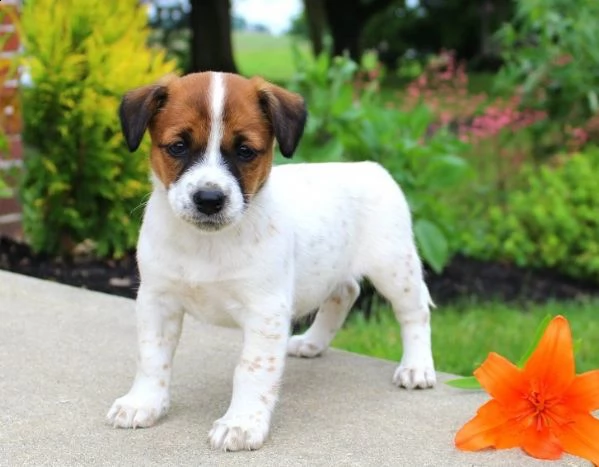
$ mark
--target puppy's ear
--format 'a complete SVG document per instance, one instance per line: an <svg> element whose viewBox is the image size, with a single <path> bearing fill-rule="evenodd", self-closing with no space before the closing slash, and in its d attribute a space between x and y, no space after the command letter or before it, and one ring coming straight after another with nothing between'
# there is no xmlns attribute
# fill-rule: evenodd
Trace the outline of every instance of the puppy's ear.
<svg viewBox="0 0 599 467"><path fill-rule="evenodd" d="M135 151L139 146L150 121L152 118L164 104L167 98L167 89L164 85L158 84L154 84L135 89L129 92L123 97L119 110L122 131L128 147L131 152Z"/></svg>
<svg viewBox="0 0 599 467"><path fill-rule="evenodd" d="M300 95L271 84L259 78L254 78L258 84L258 94L261 107L271 122L275 136L282 154L286 157L290 158L295 151L303 133L307 117L307 113L304 100Z"/></svg>

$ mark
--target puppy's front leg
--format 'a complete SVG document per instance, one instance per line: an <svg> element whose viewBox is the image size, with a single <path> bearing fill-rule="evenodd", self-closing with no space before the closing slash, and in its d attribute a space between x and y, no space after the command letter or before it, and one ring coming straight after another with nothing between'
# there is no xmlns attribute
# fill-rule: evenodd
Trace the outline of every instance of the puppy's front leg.
<svg viewBox="0 0 599 467"><path fill-rule="evenodd" d="M244 343L240 361L236 367L234 374L232 399L226 414L215 422L209 436L212 447L228 451L253 450L262 446L269 432L271 415L277 400L291 324L290 309L287 304L281 303L273 308L272 304L267 308L261 307L268 313L252 312L244 324Z"/></svg>
<svg viewBox="0 0 599 467"><path fill-rule="evenodd" d="M107 415L108 421L116 427L131 428L151 426L168 411L170 400L170 387L172 360L181 334L183 311L178 302L174 297L147 290L142 284L139 291L136 306L138 345L137 373L132 387L128 393L115 401Z"/></svg>

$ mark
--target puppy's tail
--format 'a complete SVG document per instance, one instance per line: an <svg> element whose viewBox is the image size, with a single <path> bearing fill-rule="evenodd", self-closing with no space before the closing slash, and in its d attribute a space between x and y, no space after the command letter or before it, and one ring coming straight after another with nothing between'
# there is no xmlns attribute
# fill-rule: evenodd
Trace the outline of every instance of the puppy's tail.
<svg viewBox="0 0 599 467"><path fill-rule="evenodd" d="M433 308L437 308L437 307L432 298L428 288L426 284L423 279L422 283L421 292L421 303L426 306L429 307Z"/></svg>

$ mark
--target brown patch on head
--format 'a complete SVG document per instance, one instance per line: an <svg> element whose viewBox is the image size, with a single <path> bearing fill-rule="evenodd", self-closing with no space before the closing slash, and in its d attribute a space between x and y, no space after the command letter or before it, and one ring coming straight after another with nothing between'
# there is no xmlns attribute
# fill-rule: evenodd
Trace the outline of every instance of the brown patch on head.
<svg viewBox="0 0 599 467"><path fill-rule="evenodd" d="M166 187L178 179L182 172L186 169L202 155L207 145L211 126L210 111L210 73L198 73L170 81L167 86L167 99L164 105L150 122L149 129L152 140L152 146L150 162L154 172ZM168 151L168 147L179 142L186 144L189 148L189 154L184 157L173 157Z"/></svg>

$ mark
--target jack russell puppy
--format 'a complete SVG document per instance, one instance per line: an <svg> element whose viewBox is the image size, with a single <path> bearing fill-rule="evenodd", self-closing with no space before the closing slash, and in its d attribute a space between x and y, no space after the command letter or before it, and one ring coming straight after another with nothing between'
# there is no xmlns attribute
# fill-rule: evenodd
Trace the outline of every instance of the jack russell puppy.
<svg viewBox="0 0 599 467"><path fill-rule="evenodd" d="M122 127L129 150L136 151L147 129L153 142L150 156L153 190L146 208L138 245L138 258L141 281L136 304L138 343L137 372L130 392L115 401L106 418L117 428L152 427L168 411L173 358L181 332L184 312L217 324L241 326L243 333L243 349L233 376L233 394L228 411L214 423L208 437L212 447L229 451L259 449L265 441L281 383L286 355L315 358L326 350L359 294L359 280L366 276L391 303L402 330L403 356L392 381L404 388L429 388L435 384L430 332L430 296L423 279L422 268L413 237L410 212L402 191L387 171L374 162L302 164L272 167L274 140L285 157L292 157L302 135L307 115L302 97L258 78L248 79L232 74L208 72L170 78L126 93L120 108ZM289 337L292 320L318 311L310 328L303 334Z"/></svg>

